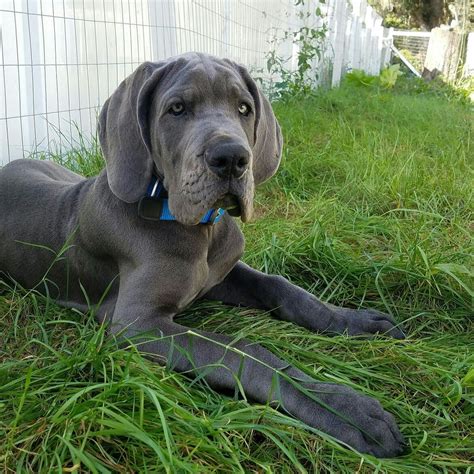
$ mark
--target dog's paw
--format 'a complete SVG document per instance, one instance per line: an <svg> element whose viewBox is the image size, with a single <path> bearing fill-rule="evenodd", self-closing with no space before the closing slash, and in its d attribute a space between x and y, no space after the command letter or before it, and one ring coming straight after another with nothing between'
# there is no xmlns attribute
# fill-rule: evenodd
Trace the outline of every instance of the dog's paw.
<svg viewBox="0 0 474 474"><path fill-rule="evenodd" d="M405 335L398 324L394 321L392 317L384 313L371 309L354 310L348 319L348 332L353 335L378 334L387 335L397 339L404 339Z"/></svg>
<svg viewBox="0 0 474 474"><path fill-rule="evenodd" d="M335 431L331 434L360 452L374 455L379 458L384 458L400 456L405 451L405 444L404 439L392 415L383 409L381 405L377 400L348 389L337 395L333 396L330 403L335 413L345 414L345 420L341 420L340 425L335 423Z"/></svg>
<svg viewBox="0 0 474 474"><path fill-rule="evenodd" d="M348 387L335 384L315 383L306 385L311 397L296 396L298 404L297 413L293 413L311 426L325 432L362 453L371 454L379 458L386 458L399 456L403 454L406 448L404 439L392 415L383 409L381 405L377 400L359 393Z"/></svg>
<svg viewBox="0 0 474 474"><path fill-rule="evenodd" d="M361 309L357 310L337 307L332 305L328 305L334 312L336 316L334 321L335 327L334 332L341 333L346 333L352 336L368 336L377 334L382 335L386 335L398 339L404 339L405 335L399 324L396 323L391 316L373 309Z"/></svg>

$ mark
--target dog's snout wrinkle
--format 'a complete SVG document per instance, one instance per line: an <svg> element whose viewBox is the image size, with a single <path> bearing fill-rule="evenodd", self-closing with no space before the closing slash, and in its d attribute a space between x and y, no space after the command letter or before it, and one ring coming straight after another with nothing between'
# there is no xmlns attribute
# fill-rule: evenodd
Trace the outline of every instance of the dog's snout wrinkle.
<svg viewBox="0 0 474 474"><path fill-rule="evenodd" d="M247 148L240 144L232 143L226 143L215 146L205 154L205 159L208 167L214 174L221 178L229 178L233 177L238 179L242 177L248 169L250 160L250 152Z"/></svg>

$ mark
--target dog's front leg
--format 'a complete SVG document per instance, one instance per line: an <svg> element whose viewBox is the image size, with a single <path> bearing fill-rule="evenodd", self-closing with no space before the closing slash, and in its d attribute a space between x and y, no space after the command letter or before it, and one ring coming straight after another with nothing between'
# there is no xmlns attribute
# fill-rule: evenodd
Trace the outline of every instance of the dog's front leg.
<svg viewBox="0 0 474 474"><path fill-rule="evenodd" d="M346 332L350 335L356 335L384 333L396 338L404 338L403 332L397 327L391 317L383 313L373 310L356 310L338 307L321 301L311 294L280 276L264 274L239 261L222 283L213 288L206 294L205 298L218 300L230 305L252 307L272 312L280 319L293 322L314 331L332 333L342 333Z"/></svg>
<svg viewBox="0 0 474 474"><path fill-rule="evenodd" d="M148 357L162 364L166 363L172 369L193 376L202 376L213 389L234 393L241 391L249 398L262 404L272 403L312 427L327 433L361 452L372 454L379 457L389 457L401 454L403 447L403 439L392 416L383 410L379 402L344 386L317 382L279 358L261 346L246 340L237 340L230 337L187 328L173 322L171 314L165 309L155 311L148 309L144 298L117 305L110 330L122 340L131 340L136 347Z"/></svg>

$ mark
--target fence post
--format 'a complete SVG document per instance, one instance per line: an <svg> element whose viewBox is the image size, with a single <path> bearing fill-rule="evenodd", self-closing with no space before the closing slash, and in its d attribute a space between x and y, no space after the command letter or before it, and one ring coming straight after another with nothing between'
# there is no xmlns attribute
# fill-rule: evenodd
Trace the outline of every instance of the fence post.
<svg viewBox="0 0 474 474"><path fill-rule="evenodd" d="M352 58L351 67L353 69L359 69L361 65L360 56L361 58L362 34L361 9L361 0L353 0L354 16L354 23L352 39L354 43L354 53Z"/></svg>
<svg viewBox="0 0 474 474"><path fill-rule="evenodd" d="M459 30L440 27L432 29L424 66L423 77L432 79L441 73L449 82L453 82L457 77L459 70L460 62L462 59L462 48L466 35Z"/></svg>
<svg viewBox="0 0 474 474"><path fill-rule="evenodd" d="M381 57L383 35L382 18L373 10L374 29L373 30L375 34L373 35L374 41L372 41L373 45L373 64L374 68L373 73L377 75L379 74L382 68Z"/></svg>
<svg viewBox="0 0 474 474"><path fill-rule="evenodd" d="M332 82L331 80L332 87L338 86L341 79L343 58L344 54L343 50L344 46L346 19L346 2L336 1L334 20L335 24L334 26L335 30L334 41L334 56L333 63Z"/></svg>
<svg viewBox="0 0 474 474"><path fill-rule="evenodd" d="M366 71L367 69L366 65L367 39L366 16L367 5L366 0L361 0L360 9L361 28L360 33L361 40L360 43L360 52L358 64L358 69L362 69Z"/></svg>
<svg viewBox="0 0 474 474"><path fill-rule="evenodd" d="M354 50L355 42L353 36L353 32L355 20L353 6L349 2L347 5L347 14L345 35L344 52L344 59L343 64L344 72L347 72L348 69L352 67L352 63L354 55Z"/></svg>
<svg viewBox="0 0 474 474"><path fill-rule="evenodd" d="M463 73L464 77L474 76L474 31L468 34L466 49L466 57L464 69Z"/></svg>
<svg viewBox="0 0 474 474"><path fill-rule="evenodd" d="M381 64L382 68L388 65L390 61L391 55L391 46L393 39L393 28L383 28L383 34L381 56Z"/></svg>

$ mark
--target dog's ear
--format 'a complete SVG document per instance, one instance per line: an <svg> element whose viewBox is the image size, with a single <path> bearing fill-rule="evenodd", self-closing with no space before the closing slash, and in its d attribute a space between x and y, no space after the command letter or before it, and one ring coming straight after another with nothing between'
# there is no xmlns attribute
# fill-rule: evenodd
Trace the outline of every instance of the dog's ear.
<svg viewBox="0 0 474 474"><path fill-rule="evenodd" d="M120 199L129 203L138 201L145 193L153 172L153 161L151 157L151 149L148 116L153 94L168 65L166 62L154 63L146 62L141 65L129 76L123 81L103 106L99 117L98 132L100 143L106 162L108 181L112 192Z"/></svg>
<svg viewBox="0 0 474 474"><path fill-rule="evenodd" d="M271 177L277 171L281 158L283 141L280 128L268 99L263 94L246 69L242 65L237 65L238 70L244 81L254 100L255 106L255 125L253 155L254 155L253 168L254 181L256 185L262 183Z"/></svg>

